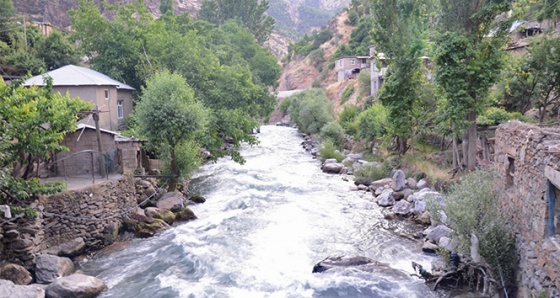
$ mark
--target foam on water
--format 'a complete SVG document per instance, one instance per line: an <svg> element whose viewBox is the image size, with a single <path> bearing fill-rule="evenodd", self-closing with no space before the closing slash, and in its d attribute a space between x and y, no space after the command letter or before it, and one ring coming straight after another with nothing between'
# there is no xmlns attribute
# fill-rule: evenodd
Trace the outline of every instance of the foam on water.
<svg viewBox="0 0 560 298"><path fill-rule="evenodd" d="M149 239L136 241L125 250L84 264L84 271L104 279L110 288L101 297L354 297L435 297L421 281L410 279L405 282L394 280L382 274L358 272L350 274L311 274L313 265L331 255L364 256L387 263L392 267L412 273L411 260L430 268L433 257L422 254L417 244L399 237L388 228L379 207L372 201L371 193L349 192L350 182L342 181L341 176L324 174L319 170L319 163L300 147L301 140L293 128L267 126L261 129L260 145L243 147L242 153L248 161L243 166L224 158L202 167L191 182L191 191L206 196L206 203L191 207L199 219L183 224Z"/></svg>

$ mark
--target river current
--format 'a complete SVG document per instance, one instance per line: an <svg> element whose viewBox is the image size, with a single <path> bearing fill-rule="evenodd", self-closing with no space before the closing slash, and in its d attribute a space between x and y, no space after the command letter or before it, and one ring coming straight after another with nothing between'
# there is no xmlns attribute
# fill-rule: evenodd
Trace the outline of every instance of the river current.
<svg viewBox="0 0 560 298"><path fill-rule="evenodd" d="M399 226L384 219L381 210L373 200L371 193L351 191L352 182L343 181L341 176L321 173L319 161L303 150L298 132L289 127L263 126L259 135L260 145L242 147L241 151L247 162L243 166L225 158L205 165L195 174L191 182L191 192L204 196L208 200L203 204L190 206L198 217L195 221L178 224L173 228L148 239L135 240L123 250L82 263L84 273L102 278L109 288L101 297L285 297L437 297L421 281L415 279L402 283L382 274L345 274L311 273L314 264L329 256L338 255L368 257L409 273L413 273L411 262L415 261L429 268L434 256L423 255L417 243L398 236L395 232Z"/></svg>

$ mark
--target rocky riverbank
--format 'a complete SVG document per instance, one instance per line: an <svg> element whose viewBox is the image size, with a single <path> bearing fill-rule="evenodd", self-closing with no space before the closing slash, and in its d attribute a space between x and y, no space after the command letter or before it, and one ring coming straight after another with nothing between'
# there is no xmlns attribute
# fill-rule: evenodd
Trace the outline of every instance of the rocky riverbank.
<svg viewBox="0 0 560 298"><path fill-rule="evenodd" d="M77 190L68 191L46 198L41 198L31 205L36 211L36 216L32 218L24 216L0 226L0 297L94 297L106 289L104 282L100 279L82 274L74 265L76 260L87 254L111 244L118 240L123 233L140 238L150 237L160 231L167 229L176 221L186 221L196 219L194 213L186 205L204 202L204 198L196 196L187 199L186 194L179 191L164 193L165 185L158 186L156 179L125 178L119 181L104 182Z"/></svg>

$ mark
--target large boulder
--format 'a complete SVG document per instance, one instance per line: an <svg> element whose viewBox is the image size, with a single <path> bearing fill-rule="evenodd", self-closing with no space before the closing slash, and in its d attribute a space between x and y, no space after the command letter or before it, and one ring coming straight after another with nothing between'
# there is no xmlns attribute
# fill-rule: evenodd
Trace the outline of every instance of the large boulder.
<svg viewBox="0 0 560 298"><path fill-rule="evenodd" d="M198 195L194 195L190 197L189 200L190 201L197 204L204 203L206 202L206 199L202 196Z"/></svg>
<svg viewBox="0 0 560 298"><path fill-rule="evenodd" d="M83 238L79 237L68 241L56 246L54 246L44 251L44 253L61 256L69 257L73 257L81 254L85 250L86 246L85 242L84 242Z"/></svg>
<svg viewBox="0 0 560 298"><path fill-rule="evenodd" d="M406 200L414 204L414 213L420 213L426 211L428 201L442 205L446 204L444 200L440 193L433 191L428 188L424 188L418 192L411 195Z"/></svg>
<svg viewBox="0 0 560 298"><path fill-rule="evenodd" d="M393 181L392 178L384 178L386 179L377 180L372 182L371 185L371 186L375 188L387 186L391 186Z"/></svg>
<svg viewBox="0 0 560 298"><path fill-rule="evenodd" d="M72 275L60 278L49 285L46 290L46 294L48 298L65 298L69 297L82 298L90 298L97 297L102 292L108 288L101 279L94 277L81 274L72 274Z"/></svg>
<svg viewBox="0 0 560 298"><path fill-rule="evenodd" d="M184 208L184 209L180 211L175 214L175 220L178 221L188 221L192 220L197 219L196 215L194 213L191 209L188 208Z"/></svg>
<svg viewBox="0 0 560 298"><path fill-rule="evenodd" d="M412 204L408 202L405 200L400 200L402 201L398 201L393 207L392 212L399 215L403 215L404 216L409 214L412 210Z"/></svg>
<svg viewBox="0 0 560 298"><path fill-rule="evenodd" d="M382 207L385 207L392 206L395 204L395 200L393 196L393 190L391 189L385 189L377 198L377 204Z"/></svg>
<svg viewBox="0 0 560 298"><path fill-rule="evenodd" d="M439 225L435 227L430 227L425 230L424 233L426 235L426 239L433 241L436 243L440 243L439 242L442 237L449 237L449 235L454 231L448 227L444 225Z"/></svg>
<svg viewBox="0 0 560 298"><path fill-rule="evenodd" d="M161 197L156 204L157 209L158 208L175 212L182 210L184 207L184 199L183 194L182 194L178 192L168 192Z"/></svg>
<svg viewBox="0 0 560 298"><path fill-rule="evenodd" d="M141 238L145 238L153 236L158 232L167 229L171 226L164 221L160 219L144 216L133 213L124 218L124 224L127 230L134 232L136 237Z"/></svg>
<svg viewBox="0 0 560 298"><path fill-rule="evenodd" d="M344 164L340 163L326 163L328 164L324 164L322 170L326 173L332 173L337 174L341 173L344 167Z"/></svg>
<svg viewBox="0 0 560 298"><path fill-rule="evenodd" d="M37 283L47 284L52 282L58 278L64 276L71 274L74 270L74 264L69 258L56 256L47 254L40 254L36 259L35 271L36 279Z"/></svg>
<svg viewBox="0 0 560 298"><path fill-rule="evenodd" d="M397 170L394 174L392 180L392 187L394 191L400 191L404 189L406 184L406 180L405 173L401 170Z"/></svg>
<svg viewBox="0 0 560 298"><path fill-rule="evenodd" d="M428 181L425 179L420 179L417 183L416 187L419 189L422 189L428 187Z"/></svg>
<svg viewBox="0 0 560 298"><path fill-rule="evenodd" d="M39 287L28 285L15 285L12 281L0 279L0 297L5 298L45 298L45 291Z"/></svg>
<svg viewBox="0 0 560 298"><path fill-rule="evenodd" d="M174 223L176 216L173 212L169 211L165 211L155 216L154 217L154 218L163 220L165 222L169 225L171 225Z"/></svg>
<svg viewBox="0 0 560 298"><path fill-rule="evenodd" d="M0 279L10 280L17 285L27 285L32 281L32 277L29 271L22 266L11 263L5 262L0 265Z"/></svg>
<svg viewBox="0 0 560 298"><path fill-rule="evenodd" d="M405 272L392 268L387 264L370 259L366 257L356 256L358 257L332 256L317 263L313 268L312 273L340 273L344 275L352 275L354 270L372 273L379 273L386 277L391 277L393 278L410 280L410 277Z"/></svg>

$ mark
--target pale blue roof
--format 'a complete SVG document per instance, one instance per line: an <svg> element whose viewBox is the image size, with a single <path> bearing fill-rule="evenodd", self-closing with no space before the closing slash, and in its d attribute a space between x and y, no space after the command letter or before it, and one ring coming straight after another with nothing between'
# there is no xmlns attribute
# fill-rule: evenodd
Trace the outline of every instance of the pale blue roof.
<svg viewBox="0 0 560 298"><path fill-rule="evenodd" d="M30 78L24 82L24 86L29 86L34 85L41 86L45 86L43 79L44 76L50 76L53 80L53 86L116 86L117 89L134 90L134 88L111 78L101 73L91 69L72 65L68 65L48 72L44 74L35 76Z"/></svg>

